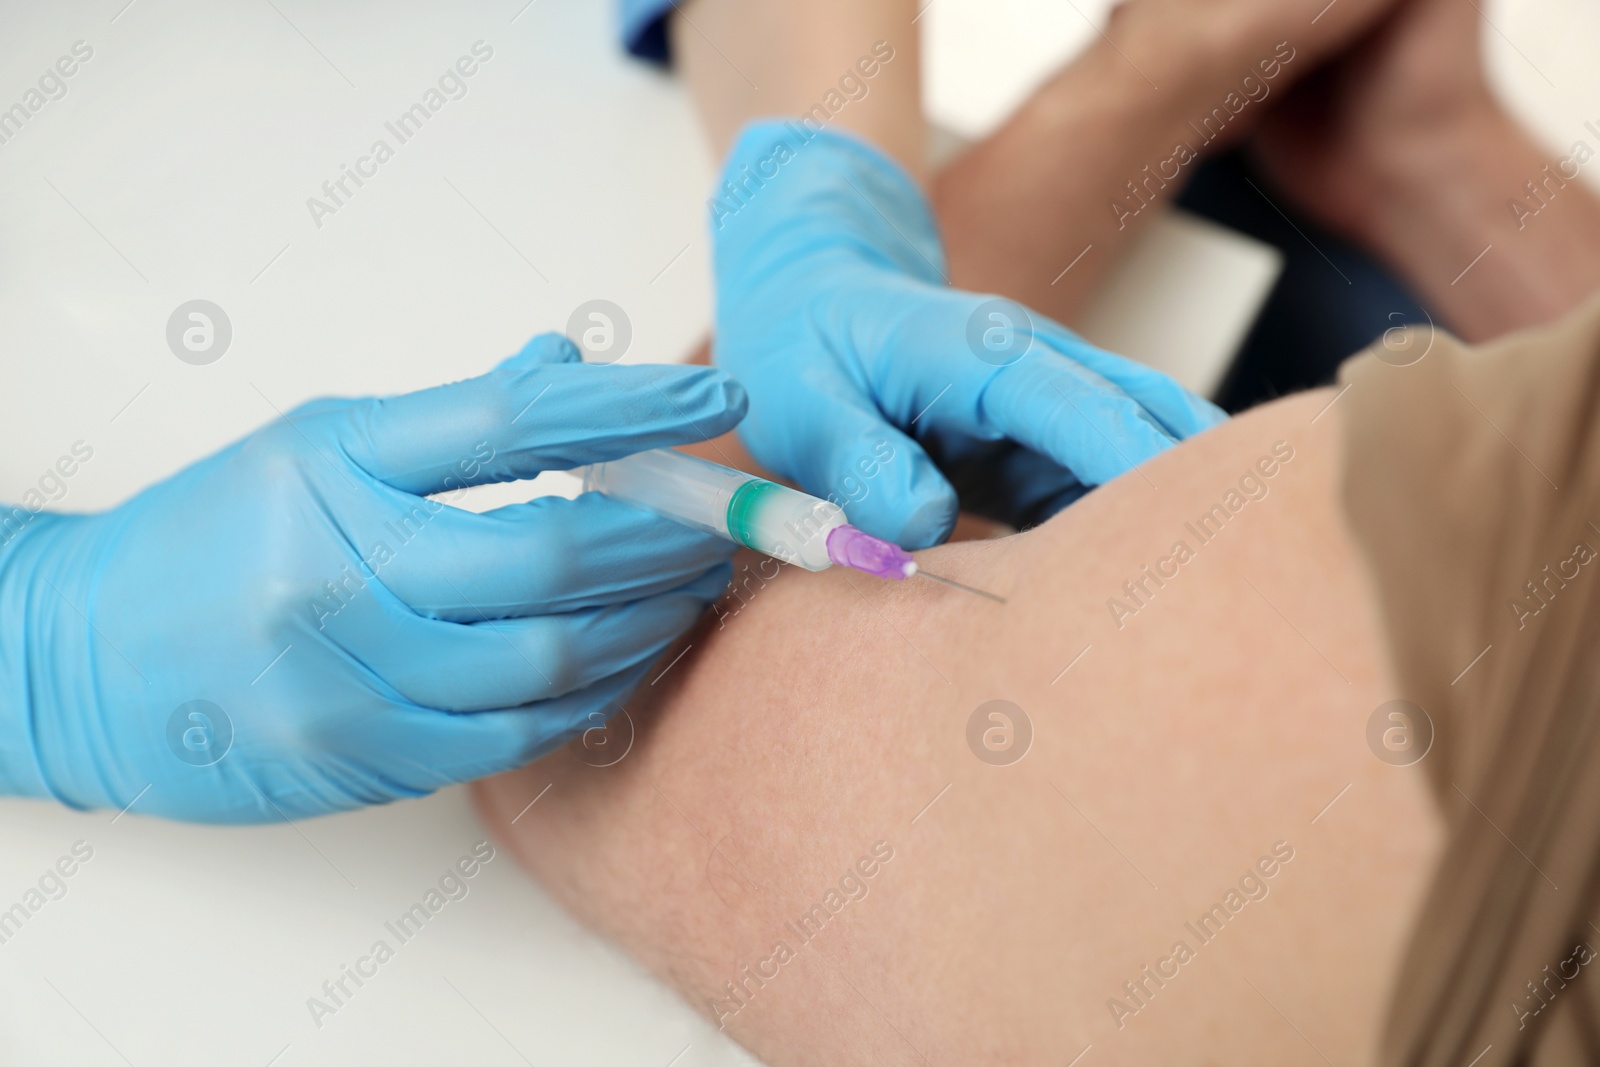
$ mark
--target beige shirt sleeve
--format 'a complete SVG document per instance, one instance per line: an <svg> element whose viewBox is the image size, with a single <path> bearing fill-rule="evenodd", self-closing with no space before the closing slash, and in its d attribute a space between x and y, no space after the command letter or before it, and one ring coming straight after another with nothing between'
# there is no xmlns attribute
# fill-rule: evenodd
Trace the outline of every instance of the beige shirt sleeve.
<svg viewBox="0 0 1600 1067"><path fill-rule="evenodd" d="M1418 704L1432 721L1434 741L1424 762L1451 830L1447 847L1396 984L1382 1062L1393 1067L1600 1063L1600 727L1600 300L1552 326L1473 349L1428 328L1390 337L1343 367L1344 505L1378 591L1400 697Z"/></svg>

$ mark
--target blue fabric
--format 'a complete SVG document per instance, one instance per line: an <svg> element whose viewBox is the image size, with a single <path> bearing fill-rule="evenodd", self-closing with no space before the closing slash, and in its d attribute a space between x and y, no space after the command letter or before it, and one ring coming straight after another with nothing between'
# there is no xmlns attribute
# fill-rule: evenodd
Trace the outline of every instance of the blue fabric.
<svg viewBox="0 0 1600 1067"><path fill-rule="evenodd" d="M665 65L670 64L671 58L665 18L675 5L676 0L618 0L618 7L621 38L625 49L635 57Z"/></svg>
<svg viewBox="0 0 1600 1067"><path fill-rule="evenodd" d="M1302 215L1253 167L1239 150L1205 161L1178 201L1182 207L1278 248L1284 257L1283 271L1215 398L1226 411L1237 412L1282 395L1332 383L1339 364L1396 326L1445 322L1427 311L1405 285L1368 254Z"/></svg>

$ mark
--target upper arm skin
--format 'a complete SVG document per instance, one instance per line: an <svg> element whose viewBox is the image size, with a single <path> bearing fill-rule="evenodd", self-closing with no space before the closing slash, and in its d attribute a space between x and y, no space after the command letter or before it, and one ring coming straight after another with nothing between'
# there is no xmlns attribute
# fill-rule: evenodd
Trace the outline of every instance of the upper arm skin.
<svg viewBox="0 0 1600 1067"><path fill-rule="evenodd" d="M1003 607L917 580L885 584L852 572L788 573L756 589L741 610L699 630L687 654L628 704L639 732L627 757L601 771L562 751L479 790L485 820L568 907L664 975L700 1011L733 980L754 992L725 1026L770 1064L1063 1064L1091 1043L1093 1064L1371 1063L1390 980L1440 844L1440 826L1419 767L1391 768L1368 751L1365 726L1374 709L1392 698L1371 595L1338 510L1338 418L1312 420L1332 395L1323 391L1267 406L1175 448L1022 536L939 547L919 555L928 569L1010 597ZM993 698L1020 705L1034 731L1027 756L1007 767L983 763L968 746L968 718ZM1279 442L1294 453L1210 543L1186 529ZM1187 929L1275 847L1294 854L1208 944ZM790 926L880 842L894 853L806 945ZM1194 555L1119 629L1106 602L1184 539ZM1182 942L1195 954L1142 1003L1123 990ZM739 969L771 958L778 941L797 954L759 987ZM510 829L509 822L548 783L551 790Z"/></svg>

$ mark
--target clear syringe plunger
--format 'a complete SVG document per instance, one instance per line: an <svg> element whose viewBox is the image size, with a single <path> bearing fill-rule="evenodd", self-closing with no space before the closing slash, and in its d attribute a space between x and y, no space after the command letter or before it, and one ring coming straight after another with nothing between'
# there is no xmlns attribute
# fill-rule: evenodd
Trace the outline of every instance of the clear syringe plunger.
<svg viewBox="0 0 1600 1067"><path fill-rule="evenodd" d="M850 525L843 509L836 504L745 473L669 449L657 449L575 470L586 491L596 491L814 572L838 564L886 578L903 579L918 572L911 555L898 546L866 534Z"/></svg>

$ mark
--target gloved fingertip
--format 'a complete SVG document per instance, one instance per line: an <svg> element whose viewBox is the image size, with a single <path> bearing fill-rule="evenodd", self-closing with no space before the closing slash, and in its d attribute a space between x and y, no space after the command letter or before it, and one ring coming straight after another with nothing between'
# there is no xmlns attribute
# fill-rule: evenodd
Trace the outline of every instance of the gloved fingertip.
<svg viewBox="0 0 1600 1067"><path fill-rule="evenodd" d="M836 437L823 441L824 460L799 479L804 489L839 502L852 525L873 536L888 540L912 550L941 543L953 528L959 508L957 492L917 441L882 421L876 412L860 412L848 407L835 415L840 427ZM853 433L844 427L854 417Z"/></svg>
<svg viewBox="0 0 1600 1067"><path fill-rule="evenodd" d="M1158 372L1150 371L1146 381L1135 384L1123 383L1124 389L1141 402L1148 417L1163 429L1166 434L1178 440L1186 438L1227 420L1227 414L1208 400L1192 392L1175 381Z"/></svg>
<svg viewBox="0 0 1600 1067"><path fill-rule="evenodd" d="M730 407L745 408L748 403L747 393L742 384L724 369L708 366L689 366L680 368L678 380L684 389L698 394L702 394L710 400Z"/></svg>
<svg viewBox="0 0 1600 1067"><path fill-rule="evenodd" d="M702 431L719 434L731 429L744 419L749 407L748 395L742 384L722 370L706 367L672 368L676 373L662 384L678 412L696 423Z"/></svg>
<svg viewBox="0 0 1600 1067"><path fill-rule="evenodd" d="M1228 421L1230 417L1226 411L1212 401L1195 395L1190 409L1194 411L1196 426L1192 433L1198 433Z"/></svg>
<svg viewBox="0 0 1600 1067"><path fill-rule="evenodd" d="M955 525L960 508L953 491L946 497L942 495L938 498L923 501L902 519L901 533L896 542L908 550L918 550L940 544L947 540Z"/></svg>
<svg viewBox="0 0 1600 1067"><path fill-rule="evenodd" d="M707 388L722 411L734 416L735 421L742 420L748 410L749 402L748 393L740 382L725 372L712 368L713 376L707 379Z"/></svg>
<svg viewBox="0 0 1600 1067"><path fill-rule="evenodd" d="M871 489L862 501L846 506L846 512L852 524L867 533L893 542L909 550L921 549L942 543L954 527L959 509L958 497L954 490L932 466L931 462L924 459L931 477L915 478L913 489Z"/></svg>
<svg viewBox="0 0 1600 1067"><path fill-rule="evenodd" d="M564 335L553 332L547 332L533 337L515 354L502 361L497 369L513 369L524 366L547 365L580 362L582 357L577 345Z"/></svg>

